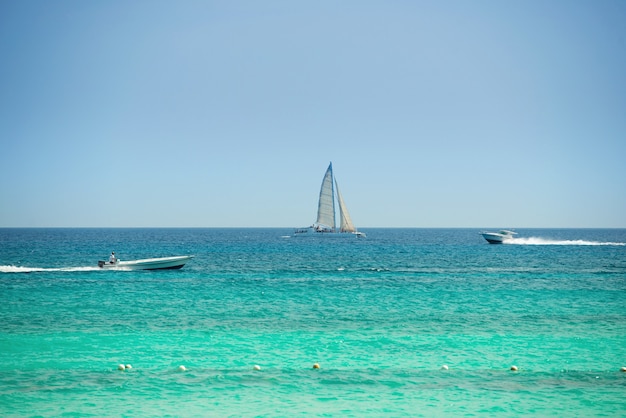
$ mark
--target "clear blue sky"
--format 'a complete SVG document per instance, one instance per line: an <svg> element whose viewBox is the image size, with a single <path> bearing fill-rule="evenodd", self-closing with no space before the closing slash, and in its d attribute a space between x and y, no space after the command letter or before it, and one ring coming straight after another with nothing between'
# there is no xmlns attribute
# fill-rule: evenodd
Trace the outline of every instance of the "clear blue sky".
<svg viewBox="0 0 626 418"><path fill-rule="evenodd" d="M622 0L414 1L209 1L24 0L0 2L0 227L82 226L300 227L314 222L320 183L330 160L355 224L361 229L376 227L626 227L626 2Z"/></svg>

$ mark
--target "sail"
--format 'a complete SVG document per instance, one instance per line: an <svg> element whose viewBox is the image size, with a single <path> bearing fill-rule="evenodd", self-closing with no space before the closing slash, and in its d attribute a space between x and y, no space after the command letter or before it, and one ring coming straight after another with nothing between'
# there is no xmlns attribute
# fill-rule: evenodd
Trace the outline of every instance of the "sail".
<svg viewBox="0 0 626 418"><path fill-rule="evenodd" d="M333 183L332 162L328 167L321 186L319 198L317 221L316 223L333 229L335 228L335 215L334 200L333 196L334 192L333 187Z"/></svg>
<svg viewBox="0 0 626 418"><path fill-rule="evenodd" d="M339 205L340 221L340 232L356 232L356 229L353 224L339 189L338 184L335 178L335 184L337 193L337 197Z"/></svg>

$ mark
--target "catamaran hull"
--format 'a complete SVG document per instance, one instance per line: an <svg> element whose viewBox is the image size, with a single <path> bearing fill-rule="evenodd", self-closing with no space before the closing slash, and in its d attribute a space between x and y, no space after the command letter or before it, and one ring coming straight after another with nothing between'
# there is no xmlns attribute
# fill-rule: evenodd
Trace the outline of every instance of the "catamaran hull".
<svg viewBox="0 0 626 418"><path fill-rule="evenodd" d="M294 236L299 237L322 237L345 238L352 238L356 237L358 238L362 238L366 237L366 234L362 232L335 232L327 230L317 230L314 228L306 228L302 229L295 230Z"/></svg>
<svg viewBox="0 0 626 418"><path fill-rule="evenodd" d="M168 257L158 258L127 261L120 261L114 264L109 263L102 261L98 261L98 266L103 269L122 270L151 270L174 269L180 269L194 256L176 256L174 257Z"/></svg>

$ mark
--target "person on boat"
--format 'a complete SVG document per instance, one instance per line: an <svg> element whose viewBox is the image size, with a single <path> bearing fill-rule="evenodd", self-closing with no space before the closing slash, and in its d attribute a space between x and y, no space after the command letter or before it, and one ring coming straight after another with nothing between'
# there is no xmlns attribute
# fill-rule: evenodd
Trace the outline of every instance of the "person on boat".
<svg viewBox="0 0 626 418"><path fill-rule="evenodd" d="M117 261L117 259L115 255L115 252L112 252L110 257L109 259L109 263L111 264L115 264Z"/></svg>

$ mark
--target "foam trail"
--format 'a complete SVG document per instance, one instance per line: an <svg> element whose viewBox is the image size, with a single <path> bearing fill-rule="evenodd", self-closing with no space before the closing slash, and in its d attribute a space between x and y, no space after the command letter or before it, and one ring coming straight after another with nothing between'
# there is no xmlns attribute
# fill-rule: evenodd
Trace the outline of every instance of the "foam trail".
<svg viewBox="0 0 626 418"><path fill-rule="evenodd" d="M43 272L81 272L101 270L99 267L76 267L54 268L50 268L28 267L24 266L4 265L0 265L0 273L20 273Z"/></svg>
<svg viewBox="0 0 626 418"><path fill-rule="evenodd" d="M528 245L559 245L582 246L626 246L626 243L618 242L601 242L597 241L575 240L556 240L537 237L531 237L527 238L514 238L510 240L503 242L507 244Z"/></svg>

